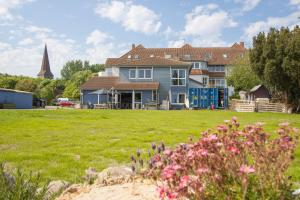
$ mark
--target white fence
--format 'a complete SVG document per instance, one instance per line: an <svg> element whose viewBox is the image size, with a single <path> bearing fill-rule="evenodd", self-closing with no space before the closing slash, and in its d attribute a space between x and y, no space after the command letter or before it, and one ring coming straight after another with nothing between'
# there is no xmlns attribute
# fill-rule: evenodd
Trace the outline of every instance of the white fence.
<svg viewBox="0 0 300 200"><path fill-rule="evenodd" d="M234 110L238 112L281 112L285 113L287 110L285 105L281 103L270 103L268 99L258 99L255 101L250 101L233 99L231 102L231 107L230 105L231 110Z"/></svg>

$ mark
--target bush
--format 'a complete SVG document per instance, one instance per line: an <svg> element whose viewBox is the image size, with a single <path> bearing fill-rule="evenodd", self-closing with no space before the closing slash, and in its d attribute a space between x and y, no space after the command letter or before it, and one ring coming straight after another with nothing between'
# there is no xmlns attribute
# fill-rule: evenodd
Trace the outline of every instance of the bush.
<svg viewBox="0 0 300 200"><path fill-rule="evenodd" d="M160 199L166 199L186 198L191 199L252 199L292 199L291 190L292 185L290 178L286 174L287 169L291 163L298 139L297 130L290 127L288 123L281 123L277 132L279 137L274 138L264 132L262 123L247 126L239 131L239 124L235 118L230 121L225 121L225 125L219 125L216 132L211 130L203 133L201 138L195 142L191 141L187 144L181 144L173 150L169 149L162 151L162 147L156 147L160 152L150 157L148 170L144 171L142 174L158 181ZM135 158L131 158L136 164Z"/></svg>
<svg viewBox="0 0 300 200"><path fill-rule="evenodd" d="M44 187L40 188L40 175L34 176L31 174L27 176L22 171L18 169L14 174L7 173L4 169L4 164L0 164L0 200L32 200L51 199L52 197L48 197L46 196L47 186L45 185Z"/></svg>

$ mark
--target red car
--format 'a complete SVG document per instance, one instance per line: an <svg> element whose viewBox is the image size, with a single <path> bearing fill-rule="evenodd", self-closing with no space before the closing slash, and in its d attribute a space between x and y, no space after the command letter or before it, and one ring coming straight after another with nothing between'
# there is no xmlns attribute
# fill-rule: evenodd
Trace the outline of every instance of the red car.
<svg viewBox="0 0 300 200"><path fill-rule="evenodd" d="M61 101L60 103L59 101L59 106L64 107L70 107L74 106L74 103L73 103L69 101Z"/></svg>

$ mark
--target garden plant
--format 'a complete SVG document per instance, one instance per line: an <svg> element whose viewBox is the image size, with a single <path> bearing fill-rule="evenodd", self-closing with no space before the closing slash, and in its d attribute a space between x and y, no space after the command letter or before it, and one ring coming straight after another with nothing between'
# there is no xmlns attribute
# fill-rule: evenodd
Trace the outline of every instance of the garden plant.
<svg viewBox="0 0 300 200"><path fill-rule="evenodd" d="M226 120L223 125L219 125L216 130L210 130L203 132L199 140L195 141L192 139L186 144L180 144L174 149L166 148L163 143L159 145L152 144L152 148L155 153L149 152L149 157L147 169L143 170L144 162L140 151L137 152L137 160L134 156L130 157L133 163L132 168L138 171L144 176L157 181L159 196L162 199L224 199L228 200L241 199L293 199L292 192L292 177L288 176L286 172L294 157L294 153L298 140L298 130L292 127L287 123L280 123L277 132L277 136L266 133L263 128L263 123L257 123L254 125L249 125L241 129L235 116L231 121Z"/></svg>

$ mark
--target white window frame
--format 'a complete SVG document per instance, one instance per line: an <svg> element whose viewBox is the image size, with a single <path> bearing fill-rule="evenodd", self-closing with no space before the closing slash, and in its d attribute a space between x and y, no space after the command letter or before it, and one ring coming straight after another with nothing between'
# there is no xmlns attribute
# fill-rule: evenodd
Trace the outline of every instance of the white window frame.
<svg viewBox="0 0 300 200"><path fill-rule="evenodd" d="M172 57L172 55L170 54L165 54L165 59L171 59Z"/></svg>
<svg viewBox="0 0 300 200"><path fill-rule="evenodd" d="M201 67L199 62L195 62L194 61L193 68L194 69L200 69ZM198 68L196 67L196 63L198 64Z"/></svg>
<svg viewBox="0 0 300 200"><path fill-rule="evenodd" d="M137 69L137 79L145 79L149 80L153 79L153 68L151 69L146 68L148 69ZM151 74L151 77L150 78L146 78L146 70L150 70ZM140 78L139 75L139 71L144 71L144 76Z"/></svg>
<svg viewBox="0 0 300 200"><path fill-rule="evenodd" d="M171 86L186 86L187 83L185 82L187 82L186 77L186 69L171 69ZM184 83L186 84L182 85L175 85L173 84L173 80L184 80ZM184 70L184 76L185 74L184 78L179 78L179 71L182 71L180 70ZM173 78L173 70L176 70L178 75L178 78Z"/></svg>
<svg viewBox="0 0 300 200"><path fill-rule="evenodd" d="M137 77L137 70L135 69L129 69L129 79L136 79ZM131 77L131 71L135 71L135 77Z"/></svg>

